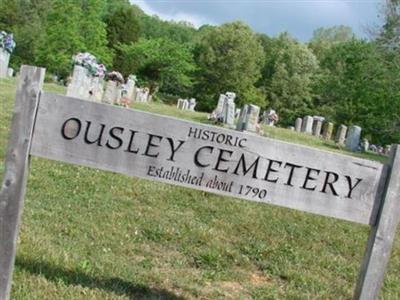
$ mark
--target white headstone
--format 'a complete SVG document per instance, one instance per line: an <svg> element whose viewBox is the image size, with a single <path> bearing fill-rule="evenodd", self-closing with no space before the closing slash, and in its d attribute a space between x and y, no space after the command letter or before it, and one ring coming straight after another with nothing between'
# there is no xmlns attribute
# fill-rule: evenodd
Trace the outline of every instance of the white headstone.
<svg viewBox="0 0 400 300"><path fill-rule="evenodd" d="M7 76L9 77L13 77L14 71L14 69L12 68L8 68L7 71Z"/></svg>
<svg viewBox="0 0 400 300"><path fill-rule="evenodd" d="M248 106L247 115L247 116L244 128L245 130L253 132L257 132L258 120L259 119L260 107L251 104Z"/></svg>
<svg viewBox="0 0 400 300"><path fill-rule="evenodd" d="M104 90L104 86L103 88L104 83L102 78L98 77L93 77L91 82L91 86L89 94L90 94L89 99L89 100L97 102L101 102L103 96Z"/></svg>
<svg viewBox="0 0 400 300"><path fill-rule="evenodd" d="M118 83L115 81L110 80L106 82L106 87L102 100L103 103L112 104L116 103L116 102L118 98L119 89L118 88Z"/></svg>
<svg viewBox="0 0 400 300"><path fill-rule="evenodd" d="M297 132L301 132L302 130L302 120L303 122L302 118L297 118L295 122L295 131Z"/></svg>
<svg viewBox="0 0 400 300"><path fill-rule="evenodd" d="M319 137L321 134L322 127L322 123L321 119L315 118L314 116L312 131L312 135L317 136L315 137Z"/></svg>
<svg viewBox="0 0 400 300"><path fill-rule="evenodd" d="M182 110L188 110L189 106L189 102L186 98L185 100L184 98L182 106Z"/></svg>
<svg viewBox="0 0 400 300"><path fill-rule="evenodd" d="M189 101L189 108L187 108L191 111L194 111L197 103L196 104L196 100L195 98L191 98Z"/></svg>
<svg viewBox="0 0 400 300"><path fill-rule="evenodd" d="M346 137L347 130L347 126L343 125L340 125L337 130L335 138L335 142L341 145L345 145L344 144Z"/></svg>
<svg viewBox="0 0 400 300"><path fill-rule="evenodd" d="M361 127L357 126L351 126L349 129L348 134L346 140L346 148L351 151L357 151L359 146L361 134Z"/></svg>
<svg viewBox="0 0 400 300"><path fill-rule="evenodd" d="M303 119L302 126L302 131L303 133L312 134L313 121L313 117L309 116L305 116Z"/></svg>
<svg viewBox="0 0 400 300"><path fill-rule="evenodd" d="M217 108L213 111L217 114L223 113L222 112L224 108L224 106L226 95L222 94L221 93L218 101Z"/></svg>
<svg viewBox="0 0 400 300"><path fill-rule="evenodd" d="M67 92L67 96L72 97L88 100L90 96L90 92L92 83L92 77L89 73L87 69L82 66L76 65L74 67L72 78L70 84L68 85Z"/></svg>
<svg viewBox="0 0 400 300"><path fill-rule="evenodd" d="M129 76L126 84L126 88L127 92L126 96L129 100L133 101L134 99L135 87L136 81L135 81L133 76Z"/></svg>
<svg viewBox="0 0 400 300"><path fill-rule="evenodd" d="M5 50L2 48L0 48L0 78L2 78L7 77L8 65L9 65L10 53Z"/></svg>
<svg viewBox="0 0 400 300"><path fill-rule="evenodd" d="M225 102L223 115L224 119L224 123L225 123L230 126L232 126L234 125L235 115L235 104L232 98L227 98Z"/></svg>

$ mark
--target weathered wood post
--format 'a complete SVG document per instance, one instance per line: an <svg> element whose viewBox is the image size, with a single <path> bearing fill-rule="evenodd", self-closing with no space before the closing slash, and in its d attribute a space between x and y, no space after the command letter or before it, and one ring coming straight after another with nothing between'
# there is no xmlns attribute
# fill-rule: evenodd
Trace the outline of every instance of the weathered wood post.
<svg viewBox="0 0 400 300"><path fill-rule="evenodd" d="M40 93L44 81L45 69L36 67L26 66L22 66L17 90L14 111L11 128L11 132L5 164L5 172L0 193L0 296L0 300L4 300L9 299L16 251L17 240L25 193L28 174L29 155L33 130Z"/></svg>
<svg viewBox="0 0 400 300"><path fill-rule="evenodd" d="M396 229L400 219L400 145L394 145L391 152L388 174L386 181L385 190L381 201L381 205L376 224L372 226L363 262L361 267L357 284L354 295L354 299L359 299L363 300L372 299L378 299L379 292L383 281L386 267L390 257L392 246L396 233Z"/></svg>

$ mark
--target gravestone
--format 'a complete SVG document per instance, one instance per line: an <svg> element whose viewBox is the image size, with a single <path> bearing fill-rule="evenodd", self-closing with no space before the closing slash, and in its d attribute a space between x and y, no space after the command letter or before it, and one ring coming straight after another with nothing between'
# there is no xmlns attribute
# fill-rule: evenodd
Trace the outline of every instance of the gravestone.
<svg viewBox="0 0 400 300"><path fill-rule="evenodd" d="M224 123L230 126L232 126L234 125L235 115L235 104L233 100L233 98L228 98L228 96L225 100L223 112L222 111L223 121Z"/></svg>
<svg viewBox="0 0 400 300"><path fill-rule="evenodd" d="M185 100L184 98L182 106L182 110L188 110L189 106L189 102L186 98Z"/></svg>
<svg viewBox="0 0 400 300"><path fill-rule="evenodd" d="M340 125L337 130L335 138L335 142L339 144L340 145L344 145L346 138L347 130L347 126L343 125Z"/></svg>
<svg viewBox="0 0 400 300"><path fill-rule="evenodd" d="M189 101L189 108L187 108L191 111L195 111L196 104L197 106L196 100L195 98L191 98Z"/></svg>
<svg viewBox="0 0 400 300"><path fill-rule="evenodd" d="M368 139L363 139L362 147L363 151L363 152L367 152L369 149L369 145L370 147Z"/></svg>
<svg viewBox="0 0 400 300"><path fill-rule="evenodd" d="M102 102L105 103L110 104L114 104L118 101L119 95L119 91L118 84L116 81L110 80L106 82L106 88L104 94L102 98Z"/></svg>
<svg viewBox="0 0 400 300"><path fill-rule="evenodd" d="M215 108L214 112L216 115L221 114L224 108L225 101L226 97L226 95L222 94L220 94L218 101L218 103L216 109Z"/></svg>
<svg viewBox="0 0 400 300"><path fill-rule="evenodd" d="M262 119L263 119L263 123L269 126L274 126L275 124L275 122L277 122L279 118L275 110L271 109L267 111L264 111Z"/></svg>
<svg viewBox="0 0 400 300"><path fill-rule="evenodd" d="M239 118L241 113L241 109L240 108L236 108L235 113L235 119L238 119Z"/></svg>
<svg viewBox="0 0 400 300"><path fill-rule="evenodd" d="M312 134L313 121L313 117L309 116L305 116L303 119L302 126L302 132L308 134Z"/></svg>
<svg viewBox="0 0 400 300"><path fill-rule="evenodd" d="M257 132L258 122L260 110L260 107L250 104L248 107L247 111L247 115L244 126L244 130L246 130L252 132Z"/></svg>
<svg viewBox="0 0 400 300"><path fill-rule="evenodd" d="M354 152L357 151L360 143L361 131L361 127L357 126L351 126L348 131L347 137L346 140L346 148L349 150Z"/></svg>
<svg viewBox="0 0 400 300"><path fill-rule="evenodd" d="M330 140L332 137L333 130L334 126L334 124L330 122L325 122L323 126L323 138L326 140Z"/></svg>
<svg viewBox="0 0 400 300"><path fill-rule="evenodd" d="M12 68L8 68L7 71L7 76L9 77L13 77L14 71L14 69Z"/></svg>
<svg viewBox="0 0 400 300"><path fill-rule="evenodd" d="M246 103L241 110L239 118L237 123L236 130L242 131L245 130L245 125L247 117L247 112L249 107Z"/></svg>
<svg viewBox="0 0 400 300"><path fill-rule="evenodd" d="M126 84L126 89L127 91L126 96L130 101L134 101L135 88L136 82L137 81L136 76L132 75L129 75Z"/></svg>
<svg viewBox="0 0 400 300"><path fill-rule="evenodd" d="M297 118L295 122L295 131L297 132L301 132L302 130L302 122L303 122L302 118Z"/></svg>
<svg viewBox="0 0 400 300"><path fill-rule="evenodd" d="M90 75L88 70L84 67L79 65L75 65L73 70L73 74L71 80L71 81L67 88L67 96L81 99L88 100L90 96L90 92L92 83L92 76Z"/></svg>
<svg viewBox="0 0 400 300"><path fill-rule="evenodd" d="M292 131L295 131L295 127L293 126L289 126L288 129Z"/></svg>
<svg viewBox="0 0 400 300"><path fill-rule="evenodd" d="M179 98L177 101L177 109L182 109L183 101L183 99Z"/></svg>
<svg viewBox="0 0 400 300"><path fill-rule="evenodd" d="M392 145L386 145L385 148L384 153L385 155L389 155L392 147Z"/></svg>
<svg viewBox="0 0 400 300"><path fill-rule="evenodd" d="M90 86L89 96L89 100L97 102L101 102L103 96L104 90L104 86L103 78L97 77L92 77Z"/></svg>
<svg viewBox="0 0 400 300"><path fill-rule="evenodd" d="M313 119L312 135L318 137L321 135L322 125L322 124L325 119L324 117L316 116L314 116Z"/></svg>
<svg viewBox="0 0 400 300"><path fill-rule="evenodd" d="M4 78L7 77L7 73L9 62L10 57L10 53L5 50L2 48L0 48L0 78Z"/></svg>

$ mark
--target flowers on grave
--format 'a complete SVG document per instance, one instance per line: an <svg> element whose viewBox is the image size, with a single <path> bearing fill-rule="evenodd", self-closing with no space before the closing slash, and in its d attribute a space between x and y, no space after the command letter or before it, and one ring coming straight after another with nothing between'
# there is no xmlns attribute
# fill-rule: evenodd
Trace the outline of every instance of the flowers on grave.
<svg viewBox="0 0 400 300"><path fill-rule="evenodd" d="M124 82L124 78L121 73L120 73L116 71L113 71L106 74L106 80L116 81L117 82L123 84Z"/></svg>
<svg viewBox="0 0 400 300"><path fill-rule="evenodd" d="M101 78L105 76L106 68L103 64L98 63L96 57L91 54L87 52L83 53L78 53L77 55L73 56L73 64L81 66L87 69L91 76L97 77L101 77Z"/></svg>
<svg viewBox="0 0 400 300"><path fill-rule="evenodd" d="M13 38L13 34L9 34L4 31L0 31L0 48L4 49L6 51L11 54L15 48L16 46L16 44Z"/></svg>

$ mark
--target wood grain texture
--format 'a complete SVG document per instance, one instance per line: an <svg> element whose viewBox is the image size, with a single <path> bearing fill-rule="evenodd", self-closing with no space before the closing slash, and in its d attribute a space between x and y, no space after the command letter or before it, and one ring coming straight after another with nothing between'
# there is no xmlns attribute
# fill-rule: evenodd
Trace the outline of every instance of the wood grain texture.
<svg viewBox="0 0 400 300"><path fill-rule="evenodd" d="M132 110L70 98L64 96L44 93L41 98L32 146L32 155L101 169L138 177L155 180L220 194L277 205L366 224L374 224L376 215L375 205L380 198L379 181L384 169L382 164L375 162L327 152L244 133ZM206 130L237 139L245 139L244 146L240 147L190 136L189 130ZM182 172L203 180L190 182L157 176L157 172L165 175L167 170L172 174L178 167ZM74 137L78 124L73 122L65 130L70 139L65 139L61 134L64 122L71 118L79 118L81 129L76 138ZM91 144L84 142L84 134L89 121L91 125L88 132L90 142L94 140L104 125L102 140ZM247 170L259 157L256 178L252 176L255 168L244 174L241 155L245 156ZM333 172L339 176L334 185L336 196L328 186L323 193L323 182L335 180L334 175L327 176L328 172ZM351 198L347 197L349 188L346 176L353 179L353 185L358 177L362 182L354 189ZM174 141L175 148L180 140L184 143L175 154L174 161L170 160L172 153L168 138ZM112 133L119 136L123 145L117 149L107 148L106 143L115 148L119 145L118 140L109 136L113 127L120 127ZM301 165L293 170L294 174L290 182L290 169L286 163ZM136 131L131 147L131 151L127 151L131 131ZM197 158L201 161L201 166L195 163L195 157L201 147L208 147L201 150ZM261 195L254 196L254 189L267 191ZM215 179L222 185L226 184L224 189L212 184ZM246 185L252 186L253 190L247 195ZM149 146L149 134L160 136L152 139ZM314 192L301 187L315 188ZM311 179L304 184L308 175ZM268 167L270 171L267 176Z"/></svg>
<svg viewBox="0 0 400 300"><path fill-rule="evenodd" d="M398 144L392 147L391 153L390 172L386 183L385 190L381 206L376 223L372 227L366 251L360 272L354 296L354 299L360 299L364 300L371 299L378 299L379 291L383 282L386 266L389 260L393 243L400 218L400 148Z"/></svg>
<svg viewBox="0 0 400 300"><path fill-rule="evenodd" d="M28 160L33 130L40 92L43 84L45 69L27 66L22 66L17 89L15 105L12 121L11 132L5 164L5 171L0 193L0 300L9 299L12 275L15 257L19 225L22 213L28 173Z"/></svg>

